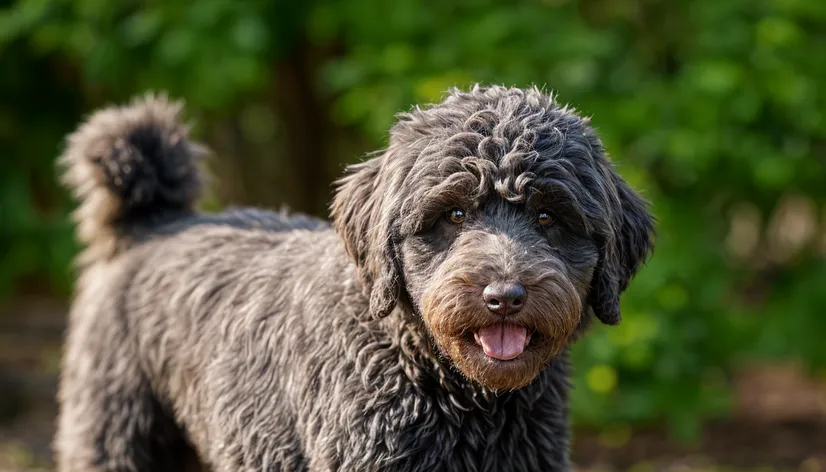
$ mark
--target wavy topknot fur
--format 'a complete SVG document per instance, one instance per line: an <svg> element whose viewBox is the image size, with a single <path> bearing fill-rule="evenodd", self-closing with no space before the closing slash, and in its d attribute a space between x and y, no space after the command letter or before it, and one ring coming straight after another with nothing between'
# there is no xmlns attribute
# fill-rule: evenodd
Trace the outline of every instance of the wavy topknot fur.
<svg viewBox="0 0 826 472"><path fill-rule="evenodd" d="M75 215L81 240L88 246L71 311L59 393L60 412L55 447L59 472L178 472L192 452L213 472L263 471L516 472L569 470L568 373L569 347L595 316L609 325L620 321L619 297L653 247L653 220L643 199L618 176L586 120L538 90L476 86L468 92L452 90L444 102L400 115L384 153L352 167L338 185L332 208L333 225L310 217L246 209L207 215L192 211L201 180L196 163L204 148L190 141L179 117L181 106L153 96L97 113L72 136L61 163L81 205ZM518 305L504 298L521 291Z"/></svg>

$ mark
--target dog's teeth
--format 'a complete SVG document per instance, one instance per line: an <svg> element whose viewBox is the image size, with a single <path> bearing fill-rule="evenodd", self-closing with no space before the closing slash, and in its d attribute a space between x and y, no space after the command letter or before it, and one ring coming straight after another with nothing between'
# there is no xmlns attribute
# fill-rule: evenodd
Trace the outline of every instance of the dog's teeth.
<svg viewBox="0 0 826 472"><path fill-rule="evenodd" d="M482 344L480 339L479 336L478 332L474 332L474 338L476 343L481 346Z"/></svg>
<svg viewBox="0 0 826 472"><path fill-rule="evenodd" d="M532 333L531 333L527 335L525 339L524 347L526 347L528 346L530 342L532 337Z"/></svg>

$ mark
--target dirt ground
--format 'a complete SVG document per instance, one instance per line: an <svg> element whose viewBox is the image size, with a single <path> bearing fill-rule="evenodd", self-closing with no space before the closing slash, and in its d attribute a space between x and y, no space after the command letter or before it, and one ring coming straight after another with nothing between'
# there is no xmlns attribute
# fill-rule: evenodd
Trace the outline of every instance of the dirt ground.
<svg viewBox="0 0 826 472"><path fill-rule="evenodd" d="M745 370L736 378L737 409L729 421L710 425L703 431L702 440L694 445L677 445L661 430L637 431L620 447L607 446L598 433L581 431L576 434L573 457L578 469L603 472L625 470L636 472L747 471L781 471L826 472L826 381L811 379L793 364L760 367ZM53 432L56 409L54 398L63 326L64 307L59 303L35 300L0 309L0 472L51 471L50 443Z"/></svg>

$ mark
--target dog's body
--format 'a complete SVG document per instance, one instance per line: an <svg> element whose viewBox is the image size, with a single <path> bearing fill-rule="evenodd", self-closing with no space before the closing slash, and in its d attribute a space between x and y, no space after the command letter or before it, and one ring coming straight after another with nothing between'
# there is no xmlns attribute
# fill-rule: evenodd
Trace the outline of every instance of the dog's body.
<svg viewBox="0 0 826 472"><path fill-rule="evenodd" d="M417 135L442 125L426 117L401 122L386 155L360 165L343 181L333 207L335 227L308 217L242 209L210 216L193 212L200 181L195 162L201 152L177 121L178 107L150 98L128 108L105 110L93 118L73 136L62 162L82 203L77 213L80 237L87 245L71 317L60 395L61 411L56 447L60 471L178 471L190 447L211 470L358 471L547 471L568 469L567 346L586 326L592 309L603 322L618 322L618 296L650 249L651 221L641 201L615 175L600 153L591 137L573 136L570 144L542 145L542 133L555 127L533 128L526 117L518 130L466 130L448 158L427 151L437 137ZM485 125L507 99L519 105L513 109L529 117L543 109L559 118L555 132L585 133L584 123L537 92L478 88L467 94L457 93L442 106L461 115L457 100L479 105L459 122ZM524 176L529 173L539 189L544 155L551 148L571 165L544 167L561 181L554 198L565 226L533 226ZM469 299L505 279L520 279L529 293L524 307L502 312ZM516 179L485 180L486 164L468 162L468 140L482 155L494 148L501 169L513 154L532 156L524 163L509 161ZM448 128L438 152L455 145ZM481 145L487 132L499 141ZM449 211L451 221L431 217Z"/></svg>

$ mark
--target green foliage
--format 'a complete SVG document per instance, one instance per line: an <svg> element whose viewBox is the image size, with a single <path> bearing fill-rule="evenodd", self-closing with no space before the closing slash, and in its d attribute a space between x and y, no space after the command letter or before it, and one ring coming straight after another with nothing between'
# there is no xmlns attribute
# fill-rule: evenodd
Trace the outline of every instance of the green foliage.
<svg viewBox="0 0 826 472"><path fill-rule="evenodd" d="M544 86L591 117L622 174L651 200L659 220L657 253L624 296L624 321L618 328L598 328L575 348L576 375L573 410L578 423L623 431L629 426L667 419L677 436L691 439L704 419L728 411L727 376L741 363L760 358L799 358L815 369L826 367L826 345L822 341L826 288L826 190L826 95L819 85L826 81L826 3L819 0L567 0L505 1L339 0L308 2L243 2L239 1L153 2L86 0L22 0L0 12L0 95L0 138L11 143L1 161L2 245L11 248L0 266L0 288L6 292L31 274L45 275L56 291L66 287L66 265L73 248L62 216L68 207L65 196L55 189L51 167L61 138L88 109L148 89L164 89L185 99L202 122L216 124L241 114L250 122L266 123L262 139L280 140L279 127L290 127L293 114L284 112L278 90L294 70L319 100L309 123L328 120L338 145L326 156L304 156L337 173L342 162L356 160L361 152L382 146L394 114L416 103L437 101L447 87L475 82ZM277 156L281 175L293 170ZM274 112L261 113L261 104L272 104ZM217 135L205 138L220 147Z"/></svg>

